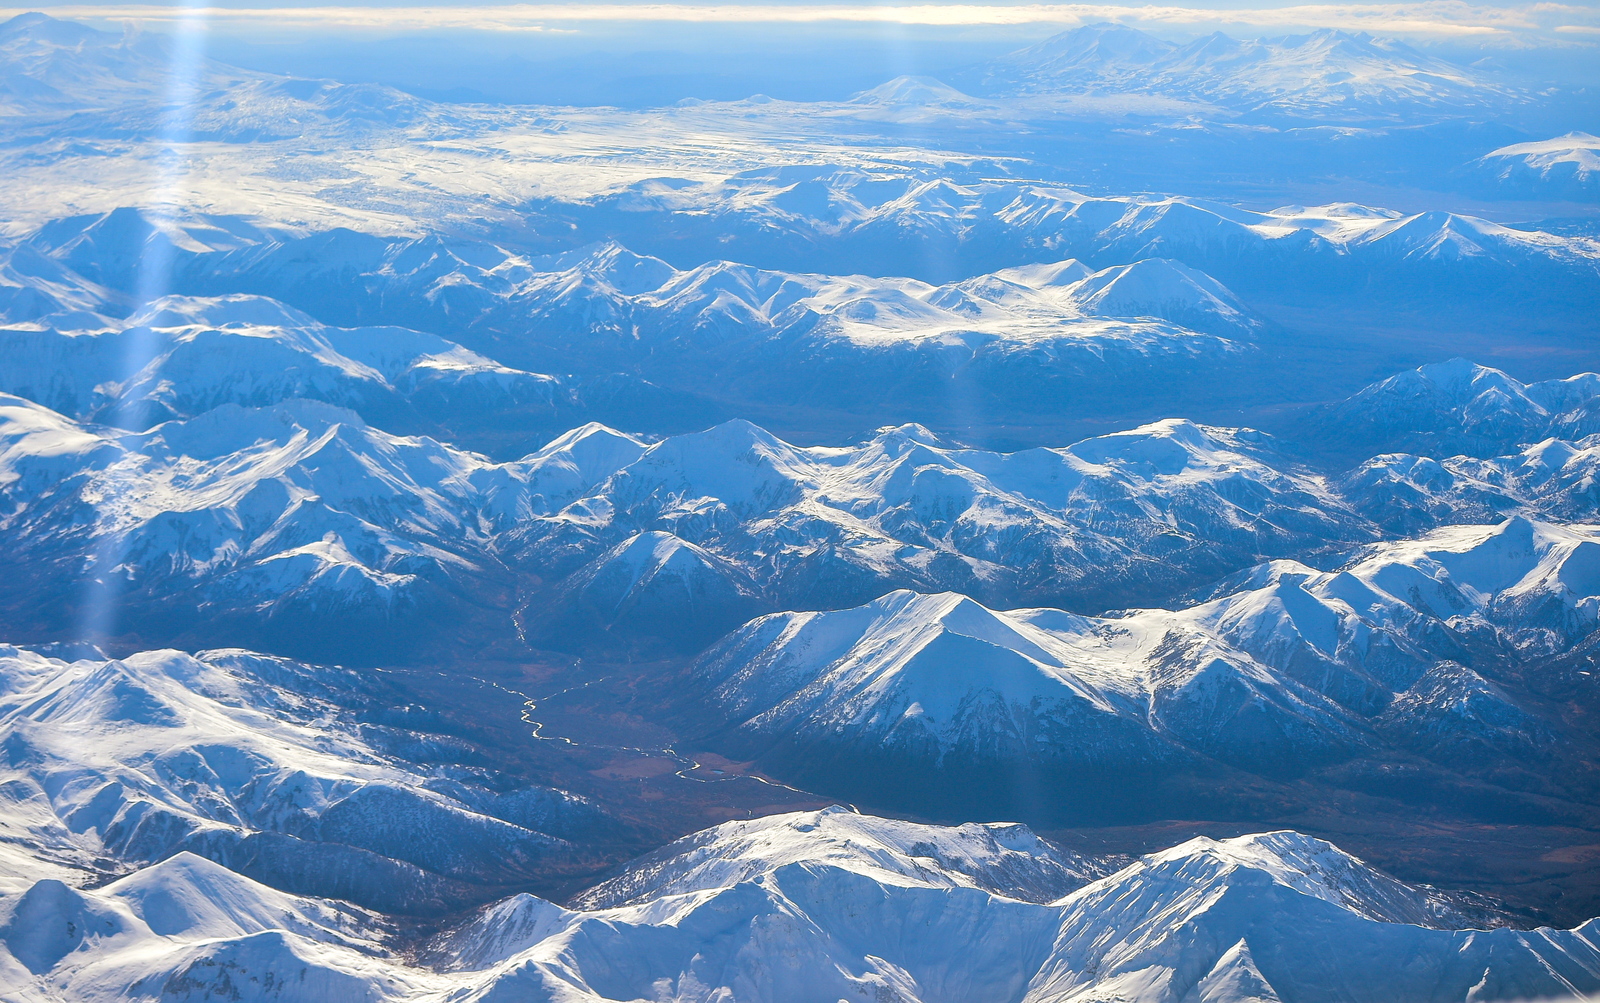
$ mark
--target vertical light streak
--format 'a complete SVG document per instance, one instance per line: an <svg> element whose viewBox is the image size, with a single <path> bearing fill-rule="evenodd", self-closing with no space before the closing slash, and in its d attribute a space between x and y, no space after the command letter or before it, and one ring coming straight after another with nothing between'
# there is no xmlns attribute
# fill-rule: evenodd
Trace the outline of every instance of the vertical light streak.
<svg viewBox="0 0 1600 1003"><path fill-rule="evenodd" d="M169 235L183 221L191 163L195 112L204 66L209 12L194 2L181 7L166 49L167 70L156 132L151 141L154 180L141 211L151 227L140 247L131 295L135 312L171 292L176 247ZM117 504L115 498L103 498L96 520L99 536L91 563L85 569L83 597L79 612L78 638L101 645L119 634L118 612L122 592L130 577L125 565L128 547L114 514L105 510L106 503ZM160 353L161 340L149 327L136 327L124 333L119 373L122 387L127 389ZM108 422L123 429L141 430L150 422L148 408L140 401L122 394Z"/></svg>

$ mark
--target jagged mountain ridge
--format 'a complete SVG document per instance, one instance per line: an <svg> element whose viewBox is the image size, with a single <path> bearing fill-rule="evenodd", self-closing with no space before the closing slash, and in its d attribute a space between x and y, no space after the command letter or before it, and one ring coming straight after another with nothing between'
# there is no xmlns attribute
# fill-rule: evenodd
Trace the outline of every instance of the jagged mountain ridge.
<svg viewBox="0 0 1600 1003"><path fill-rule="evenodd" d="M1174 196L1090 196L1064 185L953 178L926 173L823 164L747 171L727 178L691 184L646 180L572 204L547 205L581 224L591 213L604 228L636 230L630 246L680 259L712 260L737 250L741 259L772 268L807 269L814 255L825 254L830 264L879 275L887 268L933 281L946 281L1028 260L1070 257L1101 267L1145 257L1168 257L1202 271L1247 296L1270 295L1276 299L1347 294L1357 286L1370 295L1438 298L1440 275L1456 293L1470 293L1463 272L1498 286L1547 274L1592 291L1599 254L1592 239L1516 230L1472 216L1446 212L1407 213L1350 203L1249 210L1208 199ZM914 266L916 246L938 249L933 261L961 270L928 275L929 262ZM651 232L638 232L641 219L652 220Z"/></svg>
<svg viewBox="0 0 1600 1003"><path fill-rule="evenodd" d="M1457 453L1488 457L1548 438L1578 439L1600 431L1600 376L1586 372L1567 378L1524 383L1499 370L1458 358L1399 373L1367 387L1322 413L1311 425L1308 433L1328 439L1331 445L1361 456L1394 451L1417 452L1441 458Z"/></svg>
<svg viewBox="0 0 1600 1003"><path fill-rule="evenodd" d="M58 590L58 620L86 607L92 588L70 595L44 578L51 567L119 568L116 588L169 642L194 625L198 608L217 630L204 643L319 643L309 624L349 614L395 625L414 620L407 641L433 619L406 613L437 605L488 630L510 632L509 609L521 604L520 625L541 643L568 645L582 632L625 639L680 634L677 644L696 648L762 611L858 605L893 588L960 591L990 603L1167 604L1179 593L1267 558L1303 558L1391 535L1512 515L1580 522L1593 517L1590 445L1549 443L1497 461L1380 455L1340 480L1320 476L1261 433L1167 421L1058 448L1001 453L957 447L917 425L882 431L857 447L796 447L743 421L653 443L591 423L518 460L501 464L430 439L390 436L337 407L301 400L257 410L230 405L138 434L84 425L14 396L6 400L4 496L15 604L41 586ZM1348 404L1356 436L1378 420L1449 429L1461 406L1499 408L1513 438L1553 422L1580 423L1593 402L1584 376L1507 394L1504 374L1472 369L1468 405L1448 395L1390 405L1382 383ZM231 631L251 619L277 633L236 637Z"/></svg>
<svg viewBox="0 0 1600 1003"><path fill-rule="evenodd" d="M12 396L4 409L4 492L16 604L46 586L59 592L58 618L84 608L91 598L60 591L77 577L46 578L50 568L117 568L117 589L156 629L189 630L197 608L222 638L254 623L278 643L317 644L317 624L352 616L387 625L397 644L446 616L469 616L482 628L508 630L512 594L540 595L523 620L553 644L573 643L564 614L587 611L606 629L690 621L701 644L753 613L791 603L850 604L897 586L955 588L996 597L1091 591L1106 567L1125 568L1129 588L1184 588L1273 555L1371 537L1371 529L1262 434L1169 421L1052 450L999 453L951 447L917 425L882 432L858 448L795 447L744 421L652 444L594 424L577 429L521 460L500 464L424 437L392 437L338 408L303 400L253 410L232 405L136 434L84 425Z"/></svg>
<svg viewBox="0 0 1600 1003"><path fill-rule="evenodd" d="M890 584L951 587L980 594L1024 594L1094 588L1107 568L1116 567L1124 580L1168 583L1238 560L1238 555L1361 537L1368 531L1344 512L1318 479L1281 455L1269 438L1248 430L1220 430L1170 420L1065 447L1005 454L948 447L918 425L884 431L860 447L799 449L745 422L732 422L699 434L667 438L560 510L524 522L508 535L504 550L519 560L539 559L554 571L574 566L639 534L666 532L736 564L771 600L835 606L849 595L871 598ZM700 561L708 578L718 575L711 563Z"/></svg>
<svg viewBox="0 0 1600 1003"><path fill-rule="evenodd" d="M534 507L560 504L590 483L644 444L599 426L579 428L519 462L500 465L425 437L396 437L372 428L352 412L317 402L290 401L260 410L228 405L187 421L167 422L141 434L82 425L20 398L3 396L3 490L12 604L32 604L42 590L56 595L55 620L32 630L82 630L97 603L119 604L145 618L139 627L176 633L208 623L228 634L254 634L285 644L371 660L377 653L351 624L385 625L392 656L451 621L495 632L513 586L510 571L496 558L491 541ZM99 586L69 569L86 567L113 580Z"/></svg>
<svg viewBox="0 0 1600 1003"><path fill-rule="evenodd" d="M1550 437L1516 453L1498 457L1453 456L1440 459L1403 453L1380 455L1360 465L1345 478L1340 492L1368 517L1393 531L1405 532L1421 526L1488 521L1513 514L1577 521L1591 521L1600 507L1595 490L1595 473L1600 461L1600 437L1587 436L1574 442Z"/></svg>

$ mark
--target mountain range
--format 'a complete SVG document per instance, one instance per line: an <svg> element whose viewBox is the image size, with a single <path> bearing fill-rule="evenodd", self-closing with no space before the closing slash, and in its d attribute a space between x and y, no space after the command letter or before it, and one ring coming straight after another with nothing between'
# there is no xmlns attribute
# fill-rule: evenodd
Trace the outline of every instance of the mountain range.
<svg viewBox="0 0 1600 1003"><path fill-rule="evenodd" d="M482 769L419 767L372 742L384 727L352 729L348 715L368 697L368 711L393 715L366 674L332 672L241 651L144 653L113 661L89 651L47 653L10 647L3 656L8 800L5 887L0 892L0 969L20 1000L109 999L143 995L390 999L496 998L557 993L572 999L698 999L719 989L753 999L796 1000L865 990L896 999L1071 999L1125 981L1143 999L1274 999L1333 985L1349 999L1426 999L1475 987L1486 1000L1591 991L1600 985L1593 930L1519 932L1457 896L1400 882L1325 842L1288 831L1193 841L1138 859L1084 856L1053 845L1017 823L934 827L830 809L723 823L627 864L565 907L523 892L420 929L338 898L413 904L439 892L451 864L515 870L519 853L558 853L562 840L503 818L579 833L598 818L582 801L550 790L501 791ZM90 888L85 878L153 858L157 862ZM332 872L306 866L322 847L342 865ZM1372 980L1405 958L1406 979ZM275 839L297 843L292 857L265 849ZM450 762L436 737L430 762ZM352 894L352 875L375 881Z"/></svg>
<svg viewBox="0 0 1600 1003"><path fill-rule="evenodd" d="M1373 536L1374 530L1332 494L1325 479L1302 467L1261 433L1164 422L1055 449L1000 453L958 447L917 426L885 430L857 447L796 447L744 421L651 443L598 425L585 426L514 462L497 463L428 438L393 436L332 405L292 400L259 409L230 404L138 433L81 424L19 397L9 397L4 414L6 520L13 608L31 606L40 589L56 589L54 629L92 606L103 589L138 607L143 630L253 644L265 636L338 646L348 617L426 632L455 617L485 628L523 593L542 597L523 613L524 629L574 636L563 618L582 610L629 631L681 622L682 602L698 603L699 642L770 604L860 602L895 586L961 588L984 596L1167 594L1258 560ZM47 568L89 567L100 584L74 595ZM1099 575L1118 567L1115 591ZM404 629L391 642L412 643Z"/></svg>
<svg viewBox="0 0 1600 1003"><path fill-rule="evenodd" d="M1462 930L1429 892L1400 883L1326 843L1285 831L1219 841L1202 838L1153 854L1052 901L1030 901L987 890L935 855L957 832L837 818L837 811L778 817L768 824L770 852L752 853L733 824L700 835L701 847L735 866L719 872L672 858L659 879L681 882L686 890L633 904L576 912L525 894L494 904L423 946L426 968L395 948L380 916L276 891L186 853L90 892L44 878L6 903L6 974L31 1000L121 998L157 990L180 999L219 995L396 1000L437 998L700 999L719 992L756 1000L793 1001L868 993L906 1003L939 999L1086 1000L1109 984L1146 1000L1276 1000L1331 989L1355 1000L1424 1000L1472 991L1489 1000L1589 991L1597 984L1593 930ZM968 859L983 884L1016 872L1018 861L1047 866L1051 855L1023 850ZM836 834L846 825L864 839L840 853ZM1375 978L1397 967L1406 977Z"/></svg>
<svg viewBox="0 0 1600 1003"><path fill-rule="evenodd" d="M328 315L359 321L397 316L454 334L499 356L564 372L596 374L642 367L673 374L688 366L716 365L746 384L773 369L785 374L832 359L841 367L948 371L1021 357L1044 370L1092 367L1109 354L1192 356L1236 350L1262 326L1233 294L1207 275L1176 262L1153 258L1093 271L1074 260L1017 268L937 287L913 280L771 272L723 261L684 271L609 243L552 256L526 257L495 246L451 247L436 240L388 243L353 234L318 236L313 246L276 243L186 263L180 285L196 289L260 289ZM274 310L256 296L215 296L207 306L154 308L155 326L245 325L251 313ZM116 227L109 220L90 223L56 253L106 281L127 285L134 277L104 270L101 257L123 258L103 239ZM448 355L420 378L402 369L389 377L426 385L435 396L448 392L437 370L484 384L487 361L440 342L418 347L417 355ZM276 319L279 327L309 329L317 322L292 310ZM393 334L333 335L358 356L357 339L395 341ZM367 299L352 299L344 290L352 279L370 289ZM134 316L117 326L152 326L145 317ZM308 257L317 262L311 275L295 263Z"/></svg>
<svg viewBox="0 0 1600 1003"><path fill-rule="evenodd" d="M1473 70L1421 52L1397 40L1332 29L1285 37L1239 40L1217 31L1181 46L1127 25L1104 22L1076 28L967 71L963 77L984 93L1020 94L1087 93L1108 94L1155 94L1244 115L1264 115L1321 122L1384 119L1413 121L1427 111L1502 108L1528 99Z"/></svg>
<svg viewBox="0 0 1600 1003"><path fill-rule="evenodd" d="M395 436L332 404L294 399L307 388L357 404L394 385L335 344L406 373L437 365L465 379L475 372L496 387L549 388L547 378L504 369L455 347L408 362L413 346L442 347L422 335L400 330L255 327L236 321L221 327L129 327L169 346L121 396L89 364L16 366L12 380L56 372L79 378L52 391L81 411L125 417L123 399L178 410L215 404L215 395L278 402L250 408L232 402L137 433L75 420L20 397L7 398L1 427L10 585L4 593L17 630L62 630L114 596L140 610L141 636L160 643L297 644L292 653L350 658L345 620L387 624L388 657L471 630L519 631L558 649L585 637L697 647L760 612L854 606L897 588L958 591L990 604L1066 604L1081 608L1163 603L1269 558L1339 564L1351 548L1384 537L1515 517L1582 522L1594 517L1595 442L1546 438L1554 429L1582 432L1593 402L1591 375L1529 386L1466 362L1430 367L1376 384L1316 420L1326 443L1488 446L1489 457L1385 453L1338 474L1264 433L1169 420L1053 448L1002 452L968 448L916 425L880 430L852 447L800 447L740 420L657 441L589 423L516 460L502 463L431 438ZM167 299L154 319L174 324L218 303ZM253 308L282 321L284 308L270 301L233 298L219 304L234 316ZM16 331L64 345L112 336ZM80 588L50 569L94 568ZM244 372L259 345L258 383L223 377ZM247 351L223 364L205 345ZM1466 421L1476 442L1444 438ZM1496 449L1532 440L1523 452L1493 456ZM36 598L55 597L42 617Z"/></svg>
<svg viewBox="0 0 1600 1003"><path fill-rule="evenodd" d="M662 1003L1492 1003L1600 993L1600 493L1600 234L1593 221L1592 95L1545 81L1496 34L1411 44L1349 32L1178 40L1108 23L1077 29L933 78L911 56L813 102L758 95L629 108L475 104L360 82L356 40L347 82L225 66L206 31L96 28L30 12L0 26L0 998L36 1003L114 1000L655 1001ZM1581 15L1539 10L1537 31L1583 52ZM552 52L596 35L537 32ZM644 54L618 92L654 79Z"/></svg>

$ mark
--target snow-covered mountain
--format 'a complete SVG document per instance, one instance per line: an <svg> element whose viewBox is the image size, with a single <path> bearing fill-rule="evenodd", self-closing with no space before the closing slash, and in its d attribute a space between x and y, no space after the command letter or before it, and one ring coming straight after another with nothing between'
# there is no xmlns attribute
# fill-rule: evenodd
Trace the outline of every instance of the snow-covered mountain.
<svg viewBox="0 0 1600 1003"><path fill-rule="evenodd" d="M1471 932L1434 930L1415 891L1389 879L1327 843L1294 833L1277 832L1220 841L1200 838L1151 856L1071 895L1059 904L1071 912L1053 946L1053 956L1029 987L1039 999L1087 1000L1116 994L1136 999L1275 1000L1316 997L1332 988L1345 998L1380 1000L1426 995L1445 983L1451 996L1467 991L1506 996L1585 993L1592 962L1574 940L1561 940L1547 967L1524 952L1521 938L1510 931ZM1195 964L1184 945L1205 941L1214 960ZM1506 969L1490 973L1487 960L1509 947ZM1282 925L1260 924L1250 917L1257 908L1282 918ZM1382 986L1361 987L1358 972L1382 975ZM1478 981L1468 990L1459 982L1468 970ZM1399 963L1400 958L1416 959L1415 968Z"/></svg>
<svg viewBox="0 0 1600 1003"><path fill-rule="evenodd" d="M1309 433L1339 447L1365 455L1390 451L1404 451L1439 457L1460 453L1486 457L1552 437L1574 440L1600 432L1600 376L1587 372L1564 379L1525 384L1503 372L1459 358L1399 373L1368 387L1327 410L1311 427Z"/></svg>
<svg viewBox="0 0 1600 1003"><path fill-rule="evenodd" d="M657 878L669 888L685 877L695 889L595 911L572 911L524 894L493 904L414 954L402 951L381 918L347 907L281 894L186 853L92 892L45 879L0 901L4 972L25 1001L128 999L161 987L168 996L371 1000L652 999L678 1003L721 997L780 1003L873 996L902 1003L963 999L1044 1001L1116 998L1141 1003L1347 999L1409 1003L1468 994L1485 1002L1589 993L1600 985L1594 930L1466 930L1430 890L1405 885L1324 842L1291 832L1195 840L1147 857L1052 902L1023 901L988 889L989 877L1052 864L1051 850L1023 845L961 857L978 879L942 862L948 847L972 848L972 834L865 818L838 821L825 813L765 819L754 842L748 825L729 824L695 836L700 855L667 861ZM915 829L926 833L909 858L893 849ZM841 823L866 843L840 853Z"/></svg>
<svg viewBox="0 0 1600 1003"><path fill-rule="evenodd" d="M1514 514L1571 522L1594 522L1600 515L1600 497L1596 490L1596 477L1600 467L1600 435L1576 440L1546 439L1511 455L1487 458L1456 456L1440 459L1412 454L1383 454L1361 464L1342 481L1339 491L1352 505L1391 532L1408 532L1441 524L1484 522Z"/></svg>
<svg viewBox="0 0 1600 1003"><path fill-rule="evenodd" d="M1067 31L984 65L973 74L986 91L1024 94L1062 92L1157 94L1225 109L1237 114L1268 114L1321 121L1408 120L1426 112L1457 114L1515 103L1526 99L1467 68L1424 54L1397 40L1331 29L1277 38L1239 40L1218 32L1180 46L1126 25L1102 22Z"/></svg>
<svg viewBox="0 0 1600 1003"><path fill-rule="evenodd" d="M129 30L118 35L31 11L0 23L0 110L11 129L37 129L45 136L96 134L167 136L240 143L296 137L316 128L333 126L346 135L370 127L390 127L415 121L422 103L395 88L299 79L239 69L216 62L161 34Z"/></svg>
<svg viewBox="0 0 1600 1003"><path fill-rule="evenodd" d="M412 424L411 408L438 417L483 410L528 409L554 415L558 381L552 377L510 369L436 336L402 328L331 328L282 303L259 296L234 295L209 298L169 296L155 300L124 319L99 321L92 329L61 329L61 322L82 317L40 316L30 325L0 331L0 347L9 361L0 377L0 391L24 396L74 417L142 429L161 421L194 416L224 404L263 406L293 399L315 399L350 408L373 418Z"/></svg>
<svg viewBox="0 0 1600 1003"><path fill-rule="evenodd" d="M906 173L888 176L823 166L806 172L766 171L712 182L638 185L559 208L563 216L630 233L641 243L707 262L684 271L608 242L553 254L529 253L512 245L381 237L342 230L300 235L271 235L211 251L204 232L193 249L146 246L175 239L126 212L63 221L39 229L26 246L92 281L127 291L137 285L140 254L173 258L175 290L191 295L254 294L276 298L333 325L398 325L437 333L503 363L543 372L634 370L650 376L711 367L733 385L760 384L762 372L821 369L834 381L903 382L921 367L946 380L952 371L994 370L994 382L1016 383L1019 363L1040 373L1104 372L1106 352L1125 360L1207 357L1257 340L1263 325L1233 292L1297 301L1345 295L1355 282L1370 294L1410 303L1529 282L1552 304L1584 301L1600 283L1600 245L1592 238L1521 230L1451 213L1406 214L1356 205L1286 206L1266 213L1190 198L1090 197L1062 187L993 181L963 184ZM929 262L939 263L939 285L888 275L928 275ZM793 378L769 380L771 391L794 393ZM1018 261L1062 262L1055 268L1015 267ZM767 268L721 260L730 251Z"/></svg>
<svg viewBox="0 0 1600 1003"><path fill-rule="evenodd" d="M184 1000L220 994L241 999L341 999L371 1001L396 998L419 987L382 947L388 928L381 917L347 905L279 892L193 854L184 852L103 887L88 892L51 878L38 879L24 892L5 896L0 973L13 999L34 1003L167 997Z"/></svg>
<svg viewBox="0 0 1600 1003"><path fill-rule="evenodd" d="M1496 149L1467 165L1470 171L1508 189L1533 195L1581 200L1593 197L1600 188L1600 137L1576 131L1552 139L1513 144Z"/></svg>
<svg viewBox="0 0 1600 1003"><path fill-rule="evenodd" d="M1600 543L1591 528L1534 524L1518 517L1496 526L1456 527L1415 540L1373 545L1361 559L1334 573L1287 561L1273 562L1223 582L1213 598L1183 610L1133 609L1113 618L1092 618L1050 609L997 612L961 595L895 592L854 610L773 614L750 622L702 656L695 673L714 711L707 732L732 728L741 753L763 756L809 781L828 774L842 790L904 784L902 773L937 768L956 784L978 783L1005 804L1007 763L1038 763L1062 790L1092 774L1187 767L1196 753L1266 774L1366 753L1390 745L1447 761L1548 757L1556 745L1551 723L1481 673L1505 677L1516 661L1562 650L1600 629L1600 580L1590 566ZM841 762L858 766L841 782Z"/></svg>
<svg viewBox="0 0 1600 1003"><path fill-rule="evenodd" d="M493 770L474 764L468 745L393 706L382 684L351 670L309 666L238 650L200 652L150 651L115 660L87 651L74 661L8 646L0 650L0 732L6 736L0 817L5 843L0 882L13 895L41 878L73 885L191 852L289 892L347 899L392 912L429 914L492 898L581 853L568 838L590 837L606 818L594 804L557 789L512 785ZM227 909L230 902L209 895L210 908ZM57 886L50 896L72 898Z"/></svg>

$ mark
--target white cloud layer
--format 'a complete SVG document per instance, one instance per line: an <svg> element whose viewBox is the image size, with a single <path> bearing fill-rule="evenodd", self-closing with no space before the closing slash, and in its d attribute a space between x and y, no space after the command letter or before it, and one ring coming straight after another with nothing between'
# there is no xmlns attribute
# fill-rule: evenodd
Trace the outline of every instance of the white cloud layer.
<svg viewBox="0 0 1600 1003"><path fill-rule="evenodd" d="M847 22L938 26L1056 24L1064 26L1111 20L1157 29L1205 29L1222 26L1277 33L1328 26L1387 35L1469 38L1560 33L1567 36L1600 33L1600 6L1547 3L1494 6L1447 0L1427 0L1419 3L1298 5L1266 8L1201 8L1151 5L1073 4L942 4L882 5L856 4L708 4L570 3L416 6L193 7L147 4L83 4L0 10L2 16L40 8L58 17L158 24L183 19L198 19L220 24L412 31L459 29L515 31L557 30L582 22L812 23Z"/></svg>

